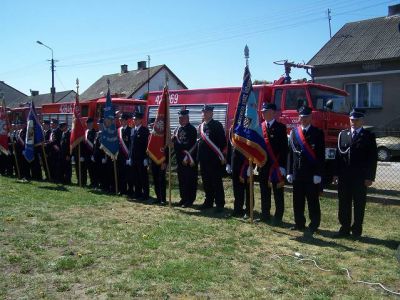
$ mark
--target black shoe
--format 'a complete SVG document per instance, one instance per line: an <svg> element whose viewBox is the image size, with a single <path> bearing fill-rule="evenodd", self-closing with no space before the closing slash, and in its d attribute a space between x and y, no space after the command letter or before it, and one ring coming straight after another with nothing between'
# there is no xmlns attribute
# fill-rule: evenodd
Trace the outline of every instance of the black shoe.
<svg viewBox="0 0 400 300"><path fill-rule="evenodd" d="M334 238L346 238L350 236L350 234L351 233L347 232L340 231L336 233L331 237Z"/></svg>
<svg viewBox="0 0 400 300"><path fill-rule="evenodd" d="M352 239L356 240L360 240L361 238L361 234L357 233L355 233L353 232L351 236Z"/></svg>
<svg viewBox="0 0 400 300"><path fill-rule="evenodd" d="M212 203L211 205L209 204L204 203L198 207L200 208L198 209L202 210L209 209L213 207Z"/></svg>
<svg viewBox="0 0 400 300"><path fill-rule="evenodd" d="M238 218L243 217L243 212L237 211L233 211L233 214L232 212L231 217L235 217Z"/></svg>
<svg viewBox="0 0 400 300"><path fill-rule="evenodd" d="M272 223L273 226L275 226L279 227L283 225L283 224L282 220L278 219L274 219Z"/></svg>
<svg viewBox="0 0 400 300"><path fill-rule="evenodd" d="M292 226L290 229L290 230L295 231L304 231L305 227L294 225L296 226Z"/></svg>
<svg viewBox="0 0 400 300"><path fill-rule="evenodd" d="M311 227L307 228L306 233L310 235L315 235L313 234L317 233L318 229L316 228L309 228Z"/></svg>
<svg viewBox="0 0 400 300"><path fill-rule="evenodd" d="M264 215L266 216L261 216L260 220L263 222L268 223L271 221L271 216L269 215Z"/></svg>
<svg viewBox="0 0 400 300"><path fill-rule="evenodd" d="M185 205L185 202L182 198L177 204L177 206L181 206Z"/></svg>
<svg viewBox="0 0 400 300"><path fill-rule="evenodd" d="M152 201L151 204L161 204L161 201L157 199L156 199Z"/></svg>
<svg viewBox="0 0 400 300"><path fill-rule="evenodd" d="M184 203L180 206L183 208L188 208L192 207L193 204L191 203Z"/></svg>
<svg viewBox="0 0 400 300"><path fill-rule="evenodd" d="M243 216L243 219L246 220L250 218L250 217L246 212Z"/></svg>

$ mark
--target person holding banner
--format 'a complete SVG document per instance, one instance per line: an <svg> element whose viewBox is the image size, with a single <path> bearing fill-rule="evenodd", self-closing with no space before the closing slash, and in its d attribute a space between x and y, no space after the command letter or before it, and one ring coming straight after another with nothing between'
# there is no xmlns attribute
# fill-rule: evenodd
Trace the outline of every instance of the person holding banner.
<svg viewBox="0 0 400 300"><path fill-rule="evenodd" d="M119 184L119 192L122 196L132 192L132 186L128 186L132 181L128 179L131 175L129 171L129 166L126 164L129 159L129 151L131 131L131 127L128 126L128 121L131 116L127 113L122 113L119 118L121 126L118 129L119 153L117 161L118 174Z"/></svg>
<svg viewBox="0 0 400 300"><path fill-rule="evenodd" d="M285 125L275 120L276 106L274 103L264 103L261 110L263 115L264 121L261 126L264 139L266 144L267 154L269 159L265 165L259 169L259 178L261 197L261 209L262 213L261 220L270 222L271 196L272 189L274 194L275 205L274 224L278 225L282 223L282 221L284 210L284 190L283 188L285 181L287 163L288 147L287 133Z"/></svg>
<svg viewBox="0 0 400 300"><path fill-rule="evenodd" d="M201 174L205 195L205 201L200 207L200 209L207 209L212 208L215 201L216 207L216 213L222 213L225 205L225 197L222 179L225 163L225 158L222 152L226 145L226 139L224 129L221 123L213 119L213 106L204 105L202 112L203 122L199 126L199 130L200 138L198 144L198 149L197 158L200 164Z"/></svg>
<svg viewBox="0 0 400 300"><path fill-rule="evenodd" d="M306 106L301 106L298 111L300 125L292 129L289 140L290 146L287 181L293 184L293 205L295 222L295 226L290 229L304 231L306 220L304 215L305 203L307 199L310 222L308 227L308 231L311 235L315 233L320 225L321 213L319 200L320 186L322 179L322 172L324 167L325 151L324 135L323 131L311 125L312 115L312 109Z"/></svg>
<svg viewBox="0 0 400 300"><path fill-rule="evenodd" d="M20 170L20 175L21 179L26 179L26 180L30 179L30 173L28 161L26 159L23 154L25 149L25 143L27 131L27 127L26 123L22 121L18 121L17 125L16 142L16 148L17 160L19 164Z"/></svg>
<svg viewBox="0 0 400 300"><path fill-rule="evenodd" d="M134 198L143 201L147 201L149 198L149 188L148 171L147 169L149 164L148 157L146 152L150 133L148 127L142 126L143 116L143 112L135 111L133 118L135 127L131 131L131 141L129 151L129 158L127 162L128 165L131 166L131 171L134 179L134 183L133 194Z"/></svg>
<svg viewBox="0 0 400 300"><path fill-rule="evenodd" d="M173 139L175 155L176 155L178 179L179 184L180 200L178 205L184 207L191 207L196 199L198 179L198 168L196 160L197 132L195 127L190 123L189 116L189 110L183 109L178 112L180 126L174 130Z"/></svg>
<svg viewBox="0 0 400 300"><path fill-rule="evenodd" d="M98 186L96 171L96 167L94 153L94 147L96 136L96 131L93 126L94 120L93 118L89 117L86 121L87 130L86 128L83 144L81 148L82 150L82 155L85 159L86 164L89 175L90 181L90 187L94 188Z"/></svg>
<svg viewBox="0 0 400 300"><path fill-rule="evenodd" d="M234 207L232 217L242 217L246 219L250 216L250 193L248 173L249 167L249 162L247 158L237 149L233 143L232 138L232 128L230 132L230 137L228 142L227 157L226 172L232 176L232 183L234 195ZM243 208L245 204L245 210Z"/></svg>
<svg viewBox="0 0 400 300"><path fill-rule="evenodd" d="M60 154L61 152L60 170L57 171L61 173L60 174L61 178L60 179L61 183L66 184L71 184L72 170L71 158L70 149L70 140L71 132L68 128L68 126L66 122L61 122L60 125L60 130L62 131L62 135L60 143Z"/></svg>
<svg viewBox="0 0 400 300"><path fill-rule="evenodd" d="M61 130L57 119L51 119L51 132L49 141L48 145L49 157L49 169L52 180L57 183L61 182L61 175L60 171L61 159L61 147L60 149L62 135L63 133Z"/></svg>

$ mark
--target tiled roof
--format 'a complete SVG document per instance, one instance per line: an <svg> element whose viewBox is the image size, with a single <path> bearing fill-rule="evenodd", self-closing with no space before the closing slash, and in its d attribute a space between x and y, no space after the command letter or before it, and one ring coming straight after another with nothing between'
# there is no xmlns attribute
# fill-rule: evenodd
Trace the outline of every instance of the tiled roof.
<svg viewBox="0 0 400 300"><path fill-rule="evenodd" d="M400 34L399 29L400 15L395 15L388 17L382 17L349 23L345 24L320 50L308 63L315 66L319 66L341 64L359 62L366 62L396 59L400 59Z"/></svg>

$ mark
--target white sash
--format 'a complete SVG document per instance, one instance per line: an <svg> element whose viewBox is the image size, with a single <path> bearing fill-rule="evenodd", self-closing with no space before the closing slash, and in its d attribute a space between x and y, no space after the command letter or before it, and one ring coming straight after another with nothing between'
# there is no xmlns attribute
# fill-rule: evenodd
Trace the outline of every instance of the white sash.
<svg viewBox="0 0 400 300"><path fill-rule="evenodd" d="M125 143L123 139L122 132L123 127L121 126L118 130L118 136L120 145L122 149L123 155L124 153L125 158L128 158L129 156L129 150Z"/></svg>
<svg viewBox="0 0 400 300"><path fill-rule="evenodd" d="M220 160L223 165L225 163L225 159L223 154L220 149L216 146L204 132L203 128L204 126L204 121L200 126L200 134L203 139L206 143L216 154Z"/></svg>

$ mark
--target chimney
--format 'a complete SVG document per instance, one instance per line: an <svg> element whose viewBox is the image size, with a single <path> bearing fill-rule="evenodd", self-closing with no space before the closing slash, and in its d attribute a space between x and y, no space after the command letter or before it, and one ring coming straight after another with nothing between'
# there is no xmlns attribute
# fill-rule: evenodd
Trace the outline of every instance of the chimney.
<svg viewBox="0 0 400 300"><path fill-rule="evenodd" d="M35 90L32 90L30 89L31 96L38 96L39 95L39 91Z"/></svg>
<svg viewBox="0 0 400 300"><path fill-rule="evenodd" d="M138 70L145 70L146 68L146 61L140 61L136 64L138 65Z"/></svg>
<svg viewBox="0 0 400 300"><path fill-rule="evenodd" d="M128 65L124 64L122 65L121 66L121 73L128 73Z"/></svg>
<svg viewBox="0 0 400 300"><path fill-rule="evenodd" d="M394 5L388 6L388 16L399 15L400 13L400 4L398 4Z"/></svg>

